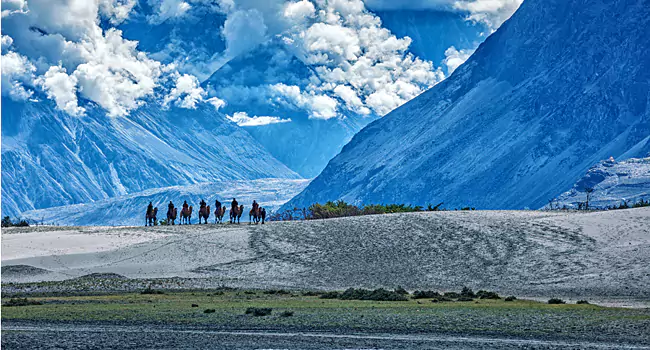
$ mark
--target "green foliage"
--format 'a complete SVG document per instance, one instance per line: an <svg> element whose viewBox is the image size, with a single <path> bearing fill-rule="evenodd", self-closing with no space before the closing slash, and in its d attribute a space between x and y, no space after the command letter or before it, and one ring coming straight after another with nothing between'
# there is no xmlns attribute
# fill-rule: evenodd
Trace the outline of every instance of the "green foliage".
<svg viewBox="0 0 650 350"><path fill-rule="evenodd" d="M433 291L426 291L422 290L424 291L415 291L412 298L415 299L421 299L438 298L442 296L437 292Z"/></svg>
<svg viewBox="0 0 650 350"><path fill-rule="evenodd" d="M162 291L152 289L150 285L149 287L148 287L139 294L146 295L148 294L153 295L161 295L165 293Z"/></svg>
<svg viewBox="0 0 650 350"><path fill-rule="evenodd" d="M38 305L42 305L42 303L38 301L32 300L25 298L11 298L10 300L2 304L2 306L9 307L21 306Z"/></svg>
<svg viewBox="0 0 650 350"><path fill-rule="evenodd" d="M280 317L292 317L294 314L294 312L292 311L285 311L280 314Z"/></svg>
<svg viewBox="0 0 650 350"><path fill-rule="evenodd" d="M372 290L350 288L341 293L339 292L330 292L322 294L320 298L323 299L356 300L390 301L406 301L408 300L406 296L396 291L389 291L383 288Z"/></svg>
<svg viewBox="0 0 650 350"><path fill-rule="evenodd" d="M365 215L371 215L397 213L418 212L423 210L423 208L419 206L414 206L402 204L390 204L386 205L378 204L371 204L361 207L346 203L346 202L340 200L335 202L330 201L324 204L317 203L310 206L308 215L310 219L325 219L341 217L345 217Z"/></svg>
<svg viewBox="0 0 650 350"><path fill-rule="evenodd" d="M444 297L452 299L456 299L458 298L462 296L458 293L454 292L445 292L443 295Z"/></svg>
<svg viewBox="0 0 650 350"><path fill-rule="evenodd" d="M469 288L465 286L460 293L461 297L472 298L476 297L475 293Z"/></svg>
<svg viewBox="0 0 650 350"><path fill-rule="evenodd" d="M563 300L558 298L553 298L548 300L548 304L565 304L567 303Z"/></svg>
<svg viewBox="0 0 650 350"><path fill-rule="evenodd" d="M575 303L577 304L591 304L586 300L580 300Z"/></svg>
<svg viewBox="0 0 650 350"><path fill-rule="evenodd" d="M267 294L273 295L276 294L281 295L285 295L290 294L290 292L285 290L279 289L281 290L269 289L271 290L266 290L262 293Z"/></svg>
<svg viewBox="0 0 650 350"><path fill-rule="evenodd" d="M29 223L25 220L18 220L14 222L13 222L9 216L5 216L1 221L1 227L30 227Z"/></svg>
<svg viewBox="0 0 650 350"><path fill-rule="evenodd" d="M403 295L409 295L408 291L407 291L403 288L400 286L399 286L395 289L395 293L397 293Z"/></svg>
<svg viewBox="0 0 650 350"><path fill-rule="evenodd" d="M256 317L262 317L266 316L271 315L272 311L272 308L262 308L250 307L246 309L245 314L251 314Z"/></svg>
<svg viewBox="0 0 650 350"><path fill-rule="evenodd" d="M480 298L481 299L491 299L495 300L500 299L500 297L496 292L492 292L481 290L480 290L476 293L476 297Z"/></svg>
<svg viewBox="0 0 650 350"><path fill-rule="evenodd" d="M469 302L473 301L473 298L469 297L461 297L457 299L457 301L462 302Z"/></svg>
<svg viewBox="0 0 650 350"><path fill-rule="evenodd" d="M504 301L509 302L515 301L517 298L514 296L509 296L505 298Z"/></svg>
<svg viewBox="0 0 650 350"><path fill-rule="evenodd" d="M208 314L209 313L214 313L217 311L214 309L207 309L203 311L205 312L204 313Z"/></svg>

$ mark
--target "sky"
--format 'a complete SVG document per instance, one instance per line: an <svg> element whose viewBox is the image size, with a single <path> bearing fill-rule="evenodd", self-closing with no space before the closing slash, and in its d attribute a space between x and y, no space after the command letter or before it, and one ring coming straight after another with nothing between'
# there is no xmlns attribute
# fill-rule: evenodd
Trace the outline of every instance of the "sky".
<svg viewBox="0 0 650 350"><path fill-rule="evenodd" d="M466 20L484 26L487 34L497 29L520 6L521 0L424 0L402 1L375 0L27 0L2 0L2 95L17 101L41 103L48 99L59 109L73 116L84 116L88 102L102 107L109 117L126 117L137 108L148 103L191 109L208 102L218 111L231 103L244 103L253 98L306 111L310 118L326 120L344 117L348 114L382 116L443 80L470 56L475 47L448 47L443 62L431 62L410 53L411 37L398 37L385 27L374 11L407 9L445 11L462 14ZM209 84L204 81L227 63L260 52L267 54L261 63L265 68L263 81L250 82L250 77L234 75L227 85ZM261 127L271 124L292 122L291 117L253 114L245 111L233 111L227 116L240 126ZM209 23L203 36L193 33Z"/></svg>

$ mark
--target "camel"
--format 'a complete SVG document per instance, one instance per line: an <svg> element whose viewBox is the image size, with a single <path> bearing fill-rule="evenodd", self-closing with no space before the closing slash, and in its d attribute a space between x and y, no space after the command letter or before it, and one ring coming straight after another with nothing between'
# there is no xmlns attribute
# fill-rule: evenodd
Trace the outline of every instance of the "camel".
<svg viewBox="0 0 650 350"><path fill-rule="evenodd" d="M258 224L259 223L261 219L261 214L260 209L258 206L257 209L252 208L249 212L249 224L256 223L254 224Z"/></svg>
<svg viewBox="0 0 650 350"><path fill-rule="evenodd" d="M210 215L211 211L209 204L208 206L202 206L199 211L199 224L201 224L201 220L203 219L205 224L209 223L208 222L208 219Z"/></svg>
<svg viewBox="0 0 650 350"><path fill-rule="evenodd" d="M155 207L152 212L146 214L146 222L145 226L152 226L157 225L157 215L158 209L159 208Z"/></svg>
<svg viewBox="0 0 650 350"><path fill-rule="evenodd" d="M193 210L193 207L191 206L190 205L188 209L184 208L181 211L181 215L180 213L181 219L181 224L185 223L186 224L190 224L191 226L191 218Z"/></svg>
<svg viewBox="0 0 650 350"><path fill-rule="evenodd" d="M178 209L179 208L174 208L170 210L168 210L167 215L167 225L175 225L175 220L177 219Z"/></svg>
<svg viewBox="0 0 650 350"><path fill-rule="evenodd" d="M224 206L217 208L214 213L215 215L215 224L218 223L222 223L223 221L223 217L225 216L226 208L227 207Z"/></svg>
<svg viewBox="0 0 650 350"><path fill-rule="evenodd" d="M240 207L238 208L234 208L230 210L230 224L239 223L244 210L244 205L240 205Z"/></svg>

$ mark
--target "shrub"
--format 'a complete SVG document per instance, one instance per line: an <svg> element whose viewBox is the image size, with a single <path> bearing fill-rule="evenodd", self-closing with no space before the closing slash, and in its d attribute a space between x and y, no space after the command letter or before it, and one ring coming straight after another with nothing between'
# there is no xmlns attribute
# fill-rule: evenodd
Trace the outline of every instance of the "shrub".
<svg viewBox="0 0 650 350"><path fill-rule="evenodd" d="M344 300L362 300L385 301L404 301L408 300L404 295L396 293L396 292L383 289L383 288L372 290L358 289L350 288L339 295L339 299Z"/></svg>
<svg viewBox="0 0 650 350"><path fill-rule="evenodd" d="M271 315L273 309L269 308L260 308L250 307L246 309L245 314L251 314L256 317L261 317Z"/></svg>
<svg viewBox="0 0 650 350"><path fill-rule="evenodd" d="M463 288L460 294L461 297L472 298L473 298L476 296L472 290L473 289L471 289L467 287L463 287Z"/></svg>
<svg viewBox="0 0 650 350"><path fill-rule="evenodd" d="M203 311L205 312L204 313L208 314L209 313L214 313L217 311L214 309L207 309Z"/></svg>
<svg viewBox="0 0 650 350"><path fill-rule="evenodd" d="M591 304L586 300L580 300L575 303L577 304Z"/></svg>
<svg viewBox="0 0 650 350"><path fill-rule="evenodd" d="M394 292L398 294L405 295L409 295L408 291L407 291L403 288L400 286L398 286L395 290Z"/></svg>
<svg viewBox="0 0 650 350"><path fill-rule="evenodd" d="M517 298L514 296L509 296L504 299L507 302L515 301Z"/></svg>
<svg viewBox="0 0 650 350"><path fill-rule="evenodd" d="M319 296L320 294L320 293L313 291L304 291L303 293L302 291L302 296Z"/></svg>
<svg viewBox="0 0 650 350"><path fill-rule="evenodd" d="M294 314L294 312L292 311L285 311L280 314L280 317L292 317Z"/></svg>
<svg viewBox="0 0 650 350"><path fill-rule="evenodd" d="M438 297L431 300L433 303L442 302L452 302L453 300L449 298L442 296Z"/></svg>
<svg viewBox="0 0 650 350"><path fill-rule="evenodd" d="M476 293L476 297L480 298L481 299L492 299L497 300L495 299L500 299L500 297L496 292L492 292L481 290Z"/></svg>
<svg viewBox="0 0 650 350"><path fill-rule="evenodd" d="M469 302L473 301L473 298L467 297L461 296L463 297L458 298L457 301L462 302Z"/></svg>
<svg viewBox="0 0 650 350"><path fill-rule="evenodd" d="M284 295L289 294L290 294L290 292L282 289L278 290L270 289L272 290L266 290L262 293L267 294L273 295L278 294Z"/></svg>
<svg viewBox="0 0 650 350"><path fill-rule="evenodd" d="M460 295L458 293L454 292L447 292L443 294L445 298L456 299L460 297Z"/></svg>
<svg viewBox="0 0 650 350"><path fill-rule="evenodd" d="M565 304L565 301L561 299L557 298L553 298L548 300L548 304Z"/></svg>
<svg viewBox="0 0 650 350"><path fill-rule="evenodd" d="M437 298L441 296L438 292L432 291L428 290L430 291L415 291L413 294L412 298L415 299L420 299Z"/></svg>
<svg viewBox="0 0 650 350"><path fill-rule="evenodd" d="M321 294L320 297L322 299L338 299L340 295L340 293L335 291L331 291Z"/></svg>
<svg viewBox="0 0 650 350"><path fill-rule="evenodd" d="M11 298L10 300L2 304L2 306L10 307L19 306L42 305L42 302L37 301L28 299L26 298Z"/></svg>
<svg viewBox="0 0 650 350"><path fill-rule="evenodd" d="M164 292L159 290L155 290L150 287L152 286L150 286L148 287L139 294L145 295L149 294L156 295L164 294Z"/></svg>

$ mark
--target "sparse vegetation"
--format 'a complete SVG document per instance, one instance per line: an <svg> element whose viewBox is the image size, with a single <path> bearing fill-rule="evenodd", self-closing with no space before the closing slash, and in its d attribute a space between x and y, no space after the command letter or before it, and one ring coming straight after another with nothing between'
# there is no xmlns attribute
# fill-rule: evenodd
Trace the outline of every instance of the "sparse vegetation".
<svg viewBox="0 0 650 350"><path fill-rule="evenodd" d="M10 217L9 216L5 216L1 221L1 227L28 227L30 226L28 222L28 221L20 219L16 219L16 221L12 221Z"/></svg>
<svg viewBox="0 0 650 350"><path fill-rule="evenodd" d="M486 291L482 290L480 290L476 293L476 297L480 298L481 299L494 299L492 300L500 299L500 296L495 292Z"/></svg>
<svg viewBox="0 0 650 350"><path fill-rule="evenodd" d="M246 309L245 314L250 314L256 317L262 317L266 316L271 315L272 311L272 308L264 308L250 307Z"/></svg>
<svg viewBox="0 0 650 350"><path fill-rule="evenodd" d="M422 290L424 291L415 291L413 294L412 298L415 299L423 299L436 298L441 297L440 293L433 291L426 291Z"/></svg>
<svg viewBox="0 0 650 350"><path fill-rule="evenodd" d="M509 296L505 298L504 301L509 302L515 301L517 298L514 296Z"/></svg>
<svg viewBox="0 0 650 350"><path fill-rule="evenodd" d="M206 309L205 308L204 313L208 314L209 313L215 313L216 311L216 309Z"/></svg>
<svg viewBox="0 0 650 350"><path fill-rule="evenodd" d="M139 294L148 295L159 295L164 294L164 292L159 290L152 289L150 285Z"/></svg>
<svg viewBox="0 0 650 350"><path fill-rule="evenodd" d="M267 294L273 295L274 294L285 295L292 294L288 291L284 290L280 289L281 290L272 289L270 290L266 290L262 293Z"/></svg>
<svg viewBox="0 0 650 350"><path fill-rule="evenodd" d="M548 300L548 304L565 304L567 303L563 300L558 298L552 298Z"/></svg>
<svg viewBox="0 0 650 350"><path fill-rule="evenodd" d="M591 304L586 300L579 300L575 303L578 304Z"/></svg>
<svg viewBox="0 0 650 350"><path fill-rule="evenodd" d="M2 304L2 306L9 307L23 306L36 305L42 305L42 302L37 301L25 298L11 298L10 300Z"/></svg>
<svg viewBox="0 0 650 350"><path fill-rule="evenodd" d="M294 314L294 312L292 311L285 311L280 314L280 317L292 317Z"/></svg>
<svg viewBox="0 0 650 350"><path fill-rule="evenodd" d="M325 299L355 300L390 301L407 301L408 299L405 295L394 291L389 291L383 288L372 290L350 288L341 293L337 292L330 292L322 294L320 298Z"/></svg>

